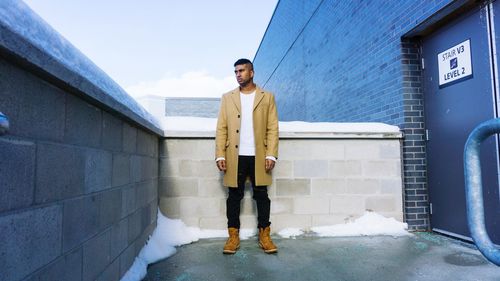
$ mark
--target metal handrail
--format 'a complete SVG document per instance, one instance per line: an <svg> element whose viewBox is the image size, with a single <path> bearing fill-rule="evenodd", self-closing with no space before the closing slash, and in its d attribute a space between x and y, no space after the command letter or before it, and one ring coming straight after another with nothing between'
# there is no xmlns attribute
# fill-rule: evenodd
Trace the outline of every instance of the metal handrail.
<svg viewBox="0 0 500 281"><path fill-rule="evenodd" d="M492 242L487 232L485 225L481 171L480 156L480 143L493 134L500 133L500 119L493 119L488 121L484 122L479 125L471 132L465 145L464 154L465 188L466 195L467 217L469 229L473 240L481 253L490 261L500 267L500 248Z"/></svg>
<svg viewBox="0 0 500 281"><path fill-rule="evenodd" d="M8 132L9 128L9 121L6 115L1 112L0 113L0 136L6 134Z"/></svg>

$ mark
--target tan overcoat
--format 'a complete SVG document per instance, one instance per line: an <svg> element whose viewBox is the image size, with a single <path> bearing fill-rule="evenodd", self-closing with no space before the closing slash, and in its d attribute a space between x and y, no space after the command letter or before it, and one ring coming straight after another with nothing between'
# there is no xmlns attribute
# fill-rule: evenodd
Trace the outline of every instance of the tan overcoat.
<svg viewBox="0 0 500 281"><path fill-rule="evenodd" d="M255 143L255 184L258 186L267 186L272 184L272 174L265 171L265 156L272 156L278 158L278 143L279 139L278 130L278 118L275 100L273 94L258 87L256 87L253 112L253 124ZM226 170L223 181L224 186L233 187L237 187L238 149L240 141L241 110L240 91L239 87L222 96L216 131L216 158L223 157L226 159Z"/></svg>

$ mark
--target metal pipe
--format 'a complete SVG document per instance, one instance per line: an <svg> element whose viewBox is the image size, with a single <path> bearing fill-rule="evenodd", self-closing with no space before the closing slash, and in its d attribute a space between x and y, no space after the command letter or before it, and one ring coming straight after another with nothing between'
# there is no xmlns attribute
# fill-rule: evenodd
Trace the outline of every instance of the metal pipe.
<svg viewBox="0 0 500 281"><path fill-rule="evenodd" d="M6 115L1 112L0 113L0 136L6 134L8 132L9 128L9 121Z"/></svg>
<svg viewBox="0 0 500 281"><path fill-rule="evenodd" d="M483 197L483 191L481 174L480 153L480 143L493 134L500 133L500 119L493 119L488 121L484 122L479 125L471 132L465 145L464 154L465 187L468 225L473 240L480 251L487 259L498 266L500 266L500 248L495 245L491 240L487 232L485 225Z"/></svg>

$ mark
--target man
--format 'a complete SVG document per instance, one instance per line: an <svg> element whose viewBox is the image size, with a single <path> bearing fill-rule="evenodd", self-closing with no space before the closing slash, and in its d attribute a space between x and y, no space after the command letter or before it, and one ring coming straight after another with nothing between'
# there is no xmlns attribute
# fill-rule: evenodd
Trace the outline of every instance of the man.
<svg viewBox="0 0 500 281"><path fill-rule="evenodd" d="M229 237L223 249L223 254L234 254L239 247L240 209L240 202L244 195L245 182L249 177L253 190L253 199L257 202L259 237L259 245L267 253L277 253L277 248L273 243L270 236L270 206L271 202L268 196L267 188L272 182L271 172L277 159L278 149L278 119L274 96L260 88L253 82L254 72L252 63L247 59L240 59L234 63L235 74L239 87L223 95L218 120L216 132L216 164L220 171L224 171L223 185L228 187L228 198L226 202L227 211Z"/></svg>

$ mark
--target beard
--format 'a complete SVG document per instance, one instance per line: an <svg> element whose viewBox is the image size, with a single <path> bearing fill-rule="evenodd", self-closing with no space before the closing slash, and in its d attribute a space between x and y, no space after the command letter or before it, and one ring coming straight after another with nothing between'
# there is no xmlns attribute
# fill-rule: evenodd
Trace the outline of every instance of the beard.
<svg viewBox="0 0 500 281"><path fill-rule="evenodd" d="M241 80L241 82L238 82L241 87L244 87L250 84L251 84L252 80L250 79L246 79L248 80Z"/></svg>

